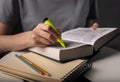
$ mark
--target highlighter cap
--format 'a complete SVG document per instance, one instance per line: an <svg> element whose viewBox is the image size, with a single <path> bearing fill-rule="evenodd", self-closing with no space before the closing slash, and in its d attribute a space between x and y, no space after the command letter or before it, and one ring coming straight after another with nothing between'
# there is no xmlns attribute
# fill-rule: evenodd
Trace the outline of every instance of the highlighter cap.
<svg viewBox="0 0 120 82"><path fill-rule="evenodd" d="M44 21L44 24L46 24L50 26L56 31L57 31L57 30L53 23L47 18L46 18L42 21Z"/></svg>
<svg viewBox="0 0 120 82"><path fill-rule="evenodd" d="M44 23L47 19L48 20L47 16L43 21Z"/></svg>

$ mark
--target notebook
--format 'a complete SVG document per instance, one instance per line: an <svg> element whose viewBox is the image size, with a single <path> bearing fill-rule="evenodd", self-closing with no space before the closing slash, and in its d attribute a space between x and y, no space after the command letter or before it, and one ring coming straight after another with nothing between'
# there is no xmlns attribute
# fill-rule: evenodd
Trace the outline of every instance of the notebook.
<svg viewBox="0 0 120 82"><path fill-rule="evenodd" d="M16 78L4 73L5 72L0 71L0 82L25 82L23 80Z"/></svg>
<svg viewBox="0 0 120 82"><path fill-rule="evenodd" d="M31 52L24 54L23 55L30 60L38 65L39 65L44 69L52 75L50 76L42 75L38 73L31 68L21 61L16 57L15 58L15 54L18 52L12 52L8 54L0 60L0 71L6 72L11 74L16 75L20 77L27 78L24 80L28 79L34 81L52 82L71 82L79 76L85 72L89 69L91 68L91 63L86 60L80 59L75 60L63 63L58 62L47 58ZM20 54L22 53L17 53Z"/></svg>

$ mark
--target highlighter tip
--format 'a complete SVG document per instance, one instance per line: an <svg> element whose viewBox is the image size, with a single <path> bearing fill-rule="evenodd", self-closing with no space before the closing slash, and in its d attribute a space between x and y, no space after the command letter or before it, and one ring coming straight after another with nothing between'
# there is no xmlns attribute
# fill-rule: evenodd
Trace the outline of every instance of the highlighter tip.
<svg viewBox="0 0 120 82"><path fill-rule="evenodd" d="M61 47L66 48L65 44L64 43L60 45L63 46Z"/></svg>
<svg viewBox="0 0 120 82"><path fill-rule="evenodd" d="M63 42L61 38L59 39L57 39L57 40L63 48L66 48L65 43Z"/></svg>

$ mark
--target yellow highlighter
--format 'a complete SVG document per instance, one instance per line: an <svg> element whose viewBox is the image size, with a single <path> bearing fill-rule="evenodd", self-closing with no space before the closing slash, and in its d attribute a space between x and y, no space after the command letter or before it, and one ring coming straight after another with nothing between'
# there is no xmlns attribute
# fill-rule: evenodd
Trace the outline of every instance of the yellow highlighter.
<svg viewBox="0 0 120 82"><path fill-rule="evenodd" d="M50 26L57 32L57 29L56 28L51 21L47 18L44 19L44 24L46 24ZM64 49L66 47L64 42L63 42L62 38L58 38L56 39L59 44L60 42L60 44Z"/></svg>

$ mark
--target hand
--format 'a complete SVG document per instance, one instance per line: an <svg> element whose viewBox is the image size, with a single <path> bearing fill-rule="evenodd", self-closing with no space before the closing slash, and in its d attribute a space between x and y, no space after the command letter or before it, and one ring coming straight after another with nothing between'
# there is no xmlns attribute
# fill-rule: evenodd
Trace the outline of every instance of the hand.
<svg viewBox="0 0 120 82"><path fill-rule="evenodd" d="M89 28L93 28L91 29L96 30L99 26L99 24L97 23L93 23L91 27Z"/></svg>
<svg viewBox="0 0 120 82"><path fill-rule="evenodd" d="M37 25L33 30L33 32L32 37L34 41L34 45L37 46L38 46L45 47L43 46L51 45L56 43L56 38L60 38L59 32L58 34L56 31L55 31L48 25L41 23Z"/></svg>
<svg viewBox="0 0 120 82"><path fill-rule="evenodd" d="M5 31L7 32L6 27L2 26L4 27L1 26L1 29L3 29L0 34L1 34L0 37L0 43L1 47L0 48L0 52L13 51L25 49L31 47L37 46L41 47L53 44L56 42L56 38L60 38L60 35L49 26L42 23L38 24L32 31L23 32L18 34L12 35L4 35L6 34Z"/></svg>

